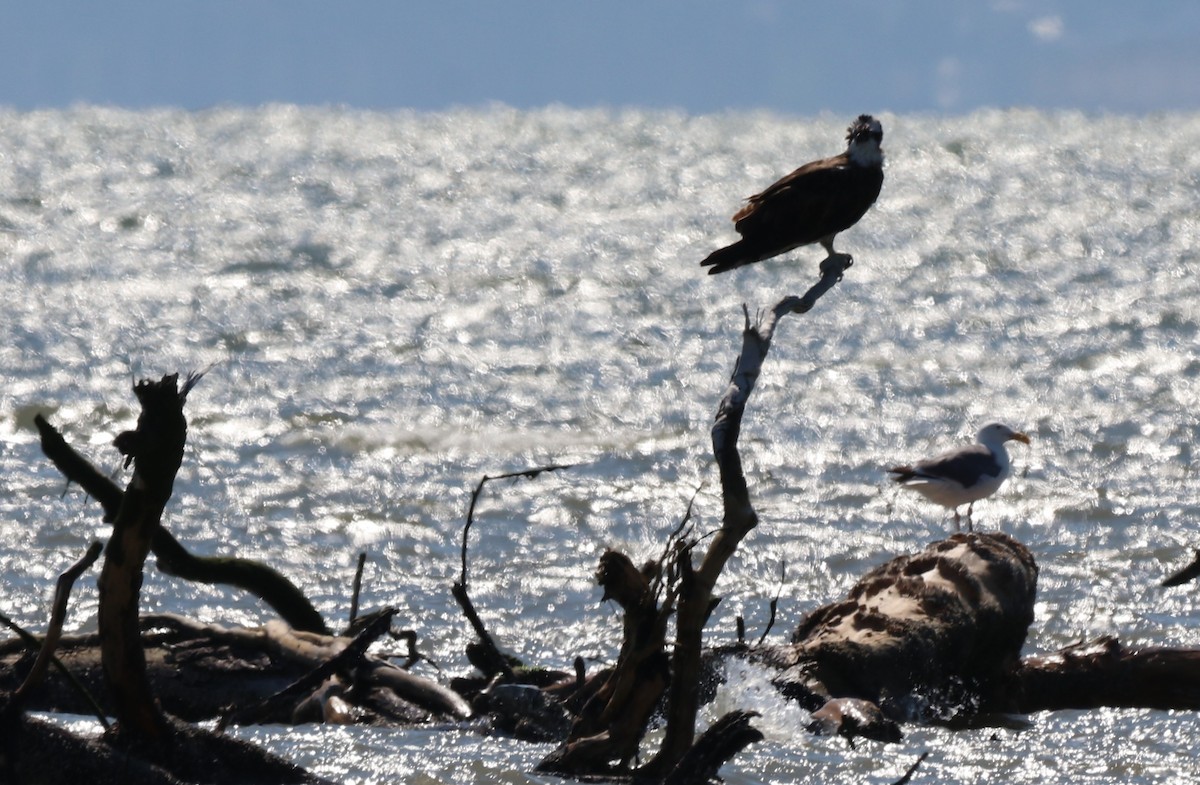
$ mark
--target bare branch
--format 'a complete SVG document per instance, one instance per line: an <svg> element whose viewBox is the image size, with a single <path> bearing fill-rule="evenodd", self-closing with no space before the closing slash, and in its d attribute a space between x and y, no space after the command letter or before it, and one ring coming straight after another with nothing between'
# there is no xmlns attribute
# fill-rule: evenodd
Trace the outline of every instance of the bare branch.
<svg viewBox="0 0 1200 785"><path fill-rule="evenodd" d="M894 785L907 785L911 780L921 763L928 757L929 752L924 750L901 778L894 783Z"/></svg>
<svg viewBox="0 0 1200 785"><path fill-rule="evenodd" d="M484 486L488 482L494 480L517 478L533 479L544 473L573 468L573 464L560 465L556 464L492 476L484 475L473 491L462 536L460 580L451 587L452 594L460 606L480 641L481 649L480 654L485 666L503 674L507 680L512 681L514 674L507 658L502 654L484 625L469 597L467 572L468 535L474 520L475 509Z"/></svg>
<svg viewBox="0 0 1200 785"><path fill-rule="evenodd" d="M97 541L91 544L85 554L58 577L54 596L50 622L34 663L23 682L13 694L3 713L9 718L19 712L30 692L41 683L51 662L62 671L92 706L99 721L106 732L110 729L107 719L93 696L73 677L54 653L62 634L71 590L78 577L95 563L103 549L103 545ZM3 621L11 628L24 635L29 635L5 617Z"/></svg>
<svg viewBox="0 0 1200 785"><path fill-rule="evenodd" d="M712 431L713 448L721 479L724 514L721 529L716 532L700 565L693 573L686 564L685 584L677 612L677 639L674 653L666 735L657 757L648 766L654 773L672 770L693 743L699 698L694 686L699 678L703 628L715 604L713 592L718 577L744 537L757 525L758 519L750 500L737 443L745 407L755 386L779 320L788 313L805 313L827 292L841 280L848 263L845 257L829 257L821 265L821 278L802 297L786 297L751 324L748 309L744 308L745 323L742 348L726 391L719 404Z"/></svg>
<svg viewBox="0 0 1200 785"><path fill-rule="evenodd" d="M767 624L756 645L761 646L772 628L776 619L778 602L782 592L786 573L786 562L781 559L780 566L780 578L776 593L769 605L770 614Z"/></svg>
<svg viewBox="0 0 1200 785"><path fill-rule="evenodd" d="M358 555L356 571L353 581L351 603L348 624L353 626L358 614L360 596L363 573L367 555L364 551Z"/></svg>
<svg viewBox="0 0 1200 785"><path fill-rule="evenodd" d="M1164 587L1172 587L1182 585L1192 581L1200 576L1200 550L1197 550L1193 561L1185 567L1174 573L1162 581L1160 585Z"/></svg>

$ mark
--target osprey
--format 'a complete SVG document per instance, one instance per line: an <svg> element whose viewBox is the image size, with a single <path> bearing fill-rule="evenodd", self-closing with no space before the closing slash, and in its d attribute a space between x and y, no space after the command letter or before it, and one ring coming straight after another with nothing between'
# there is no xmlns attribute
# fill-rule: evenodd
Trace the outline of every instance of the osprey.
<svg viewBox="0 0 1200 785"><path fill-rule="evenodd" d="M877 200L883 181L883 152L880 146L883 134L881 125L873 116L862 114L848 127L847 150L839 155L807 163L747 200L747 204L732 217L742 239L709 255L700 265L709 267L709 275L719 273L776 256L801 246L818 242L834 257L833 241L836 234L854 225Z"/></svg>
<svg viewBox="0 0 1200 785"><path fill-rule="evenodd" d="M920 493L932 501L954 511L956 530L960 529L960 517L957 508L963 504L968 504L967 518L968 530L973 530L971 515L974 501L982 499L996 492L1010 473L1011 465L1004 444L1012 439L1029 445L1029 436L999 423L992 423L983 427L977 434L978 443L909 465L892 467L887 471L893 475L892 480Z"/></svg>

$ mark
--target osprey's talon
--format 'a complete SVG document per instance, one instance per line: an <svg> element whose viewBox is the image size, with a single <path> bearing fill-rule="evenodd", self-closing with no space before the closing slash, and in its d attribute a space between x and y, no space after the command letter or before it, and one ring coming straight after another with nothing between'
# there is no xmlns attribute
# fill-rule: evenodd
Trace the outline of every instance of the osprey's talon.
<svg viewBox="0 0 1200 785"><path fill-rule="evenodd" d="M852 266L853 262L853 258L848 254L836 253L832 253L821 262L819 269L823 277L824 275L836 274L840 281L845 270Z"/></svg>

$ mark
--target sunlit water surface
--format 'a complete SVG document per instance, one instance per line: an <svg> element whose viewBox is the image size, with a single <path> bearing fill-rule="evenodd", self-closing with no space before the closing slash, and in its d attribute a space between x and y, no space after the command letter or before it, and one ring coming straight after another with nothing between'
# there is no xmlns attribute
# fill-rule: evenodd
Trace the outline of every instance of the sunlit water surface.
<svg viewBox="0 0 1200 785"><path fill-rule="evenodd" d="M120 475L111 437L134 424L133 379L212 367L188 401L189 446L166 524L197 552L264 558L292 576L331 620L346 618L356 554L368 553L363 605L394 605L446 677L469 669L462 652L470 634L450 595L470 493L481 476L567 462L571 470L485 487L470 540L471 595L499 641L529 662L566 668L577 654L599 663L614 658L620 621L591 580L598 556L609 546L652 558L694 495L699 528L715 528L721 513L707 430L733 361L744 316L814 282L820 251L812 248L715 279L702 274L698 259L734 237L728 218L741 199L803 161L838 151L848 117L490 108L427 114L277 107L204 111L0 111L0 531L1 611L40 629L54 576L106 531L97 509L40 457L31 418L42 411L102 467ZM884 467L963 442L991 418L1030 432L1032 446L1014 446L1015 478L975 511L981 528L1001 528L1028 543L1041 564L1037 613L1026 650L1037 653L1113 631L1128 643L1200 646L1196 589L1157 586L1200 545L1194 448L1200 411L1197 352L1200 213L1200 116L1110 117L1006 111L951 118L884 115L887 178L878 205L838 243L857 263L810 315L785 319L748 413L741 443L761 523L728 567L709 637L728 641L739 613L756 637L778 593L780 641L806 611L839 597L870 566L939 538L951 525L943 511L887 486ZM737 707L758 708L767 738L723 770L730 782L892 782L925 749L921 783L1159 783L1194 774L1194 715L1143 711L1068 712L1035 716L1027 731L912 729L893 747L806 736L803 712L773 696L762 673L736 672L706 717ZM462 730L265 729L242 733L343 782L529 782L545 748ZM148 569L143 604L216 622L260 624L268 613L239 592L178 582ZM95 581L80 583L69 627L95 627Z"/></svg>

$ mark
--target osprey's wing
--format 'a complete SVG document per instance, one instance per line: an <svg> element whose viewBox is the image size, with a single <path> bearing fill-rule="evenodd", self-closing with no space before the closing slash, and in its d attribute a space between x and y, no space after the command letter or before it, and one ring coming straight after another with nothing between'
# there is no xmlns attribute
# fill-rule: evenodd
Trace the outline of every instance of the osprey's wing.
<svg viewBox="0 0 1200 785"><path fill-rule="evenodd" d="M882 167L851 166L847 153L838 156L809 163L782 178L760 193L750 197L745 205L733 218L736 230L749 240L778 238L777 243L796 245L807 244L843 230L857 222L876 200L881 188L883 177Z"/></svg>

